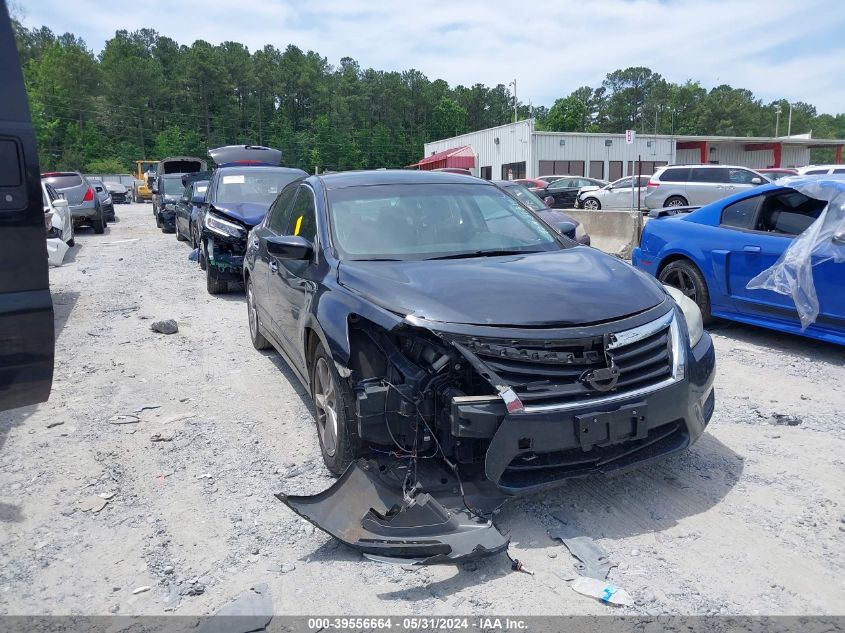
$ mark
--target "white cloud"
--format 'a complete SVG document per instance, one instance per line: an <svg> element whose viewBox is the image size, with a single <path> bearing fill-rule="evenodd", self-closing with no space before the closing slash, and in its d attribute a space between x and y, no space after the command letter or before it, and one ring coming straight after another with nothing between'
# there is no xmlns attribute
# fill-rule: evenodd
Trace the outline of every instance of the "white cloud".
<svg viewBox="0 0 845 633"><path fill-rule="evenodd" d="M841 37L828 35L835 26L845 30L845 2L771 0L763 4L755 0L678 1L652 0L562 0L555 2L528 0L515 4L489 0L390 2L383 1L311 0L307 3L263 0L207 0L199 11L190 3L155 0L141 2L33 0L25 9L27 25L45 24L59 33L68 30L82 36L97 51L116 29L150 27L184 44L201 38L214 43L229 40L244 42L252 51L268 43L283 48L289 43L319 52L335 65L342 56L354 57L362 66L395 71L415 67L432 79L443 78L451 84L506 84L516 77L520 101L548 105L582 85L597 86L608 71L644 64L672 81L700 80L706 88L724 83L749 89L766 102L781 97L814 103L821 112L845 112L845 86L840 68L845 52Z"/></svg>

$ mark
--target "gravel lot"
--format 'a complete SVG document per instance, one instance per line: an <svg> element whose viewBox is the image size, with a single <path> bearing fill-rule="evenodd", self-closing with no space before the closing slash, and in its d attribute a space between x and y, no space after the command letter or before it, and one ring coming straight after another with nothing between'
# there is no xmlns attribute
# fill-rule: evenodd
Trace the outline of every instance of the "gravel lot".
<svg viewBox="0 0 845 633"><path fill-rule="evenodd" d="M56 371L50 402L0 415L0 614L209 614L261 581L269 584L278 614L604 614L612 609L570 590L574 558L545 532L557 523L551 514L561 510L608 551L616 564L609 579L629 592L637 605L613 612L637 614L842 614L845 607L845 349L748 327L721 324L714 332L718 364L716 413L707 433L688 452L626 475L575 481L557 491L511 502L498 514L497 525L512 538L511 552L537 575L513 573L505 556L457 567L413 569L370 562L298 518L271 495L275 492L314 493L332 483L321 461L308 398L277 353L257 353L250 345L243 292L209 297L197 264L188 260L189 247L155 229L149 203L117 207L119 220L99 236L82 229L63 267L50 271L56 318ZM180 332L169 336L150 331L152 321L175 318ZM101 511L82 511L79 503L99 494L109 498Z"/></svg>

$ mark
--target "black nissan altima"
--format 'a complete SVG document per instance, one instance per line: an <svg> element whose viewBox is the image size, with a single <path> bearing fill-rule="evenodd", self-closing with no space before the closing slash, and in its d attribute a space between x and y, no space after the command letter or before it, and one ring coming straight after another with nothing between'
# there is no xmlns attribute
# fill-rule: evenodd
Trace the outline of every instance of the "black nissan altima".
<svg viewBox="0 0 845 633"><path fill-rule="evenodd" d="M714 350L695 303L621 261L555 233L515 199L490 182L459 175L408 171L342 172L299 179L285 187L262 222L250 232L244 268L250 332L255 348L276 347L314 399L318 439L326 465L337 475L359 456L438 457L463 478L494 484L502 494L514 495L558 485L567 478L612 471L683 449L699 438L714 412Z"/></svg>

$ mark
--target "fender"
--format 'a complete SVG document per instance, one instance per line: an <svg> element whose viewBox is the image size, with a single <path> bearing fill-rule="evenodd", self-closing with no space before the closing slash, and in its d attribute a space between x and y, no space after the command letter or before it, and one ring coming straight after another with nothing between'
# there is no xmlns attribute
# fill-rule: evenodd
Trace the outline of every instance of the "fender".
<svg viewBox="0 0 845 633"><path fill-rule="evenodd" d="M347 366L351 355L349 336L349 318L353 314L373 322L388 331L403 323L404 317L379 307L346 290L334 292L329 288L320 295L315 296L305 324L315 330L325 348L329 351L336 362ZM303 337L301 344L304 350L305 341Z"/></svg>

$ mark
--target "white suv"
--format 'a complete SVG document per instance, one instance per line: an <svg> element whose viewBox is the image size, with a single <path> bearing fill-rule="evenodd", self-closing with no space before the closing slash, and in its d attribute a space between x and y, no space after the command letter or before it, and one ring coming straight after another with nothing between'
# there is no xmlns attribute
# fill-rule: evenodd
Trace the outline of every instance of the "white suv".
<svg viewBox="0 0 845 633"><path fill-rule="evenodd" d="M845 175L845 165L841 164L836 165L812 165L804 167L798 169L798 173L801 175L815 175L836 174Z"/></svg>
<svg viewBox="0 0 845 633"><path fill-rule="evenodd" d="M668 166L659 168L647 183L645 199L646 206L651 209L681 206L700 206L756 186L771 182L768 178L748 168L737 166L704 164L687 166Z"/></svg>

